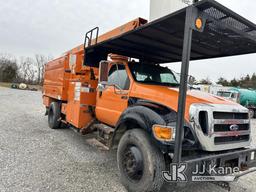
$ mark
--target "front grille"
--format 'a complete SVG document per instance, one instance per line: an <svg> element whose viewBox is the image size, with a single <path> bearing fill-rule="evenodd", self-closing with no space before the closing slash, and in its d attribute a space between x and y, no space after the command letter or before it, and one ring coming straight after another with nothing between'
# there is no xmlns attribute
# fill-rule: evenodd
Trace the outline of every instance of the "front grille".
<svg viewBox="0 0 256 192"><path fill-rule="evenodd" d="M219 151L228 150L246 147L250 146L251 124L250 119L248 113L248 111L241 106L237 105L228 105L212 104L211 106L205 105L198 105L194 104L190 110L191 120L194 120L192 124L193 128L197 130L195 133L202 147L206 151Z"/></svg>
<svg viewBox="0 0 256 192"><path fill-rule="evenodd" d="M230 126L232 125L226 124L215 124L214 127L214 132L225 132L232 131L231 129L230 131ZM249 130L250 127L249 124L239 124L238 127L239 125L239 129L236 131L240 131Z"/></svg>
<svg viewBox="0 0 256 192"><path fill-rule="evenodd" d="M242 135L238 136L234 136L220 137L216 137L214 138L214 142L216 145L225 144L235 143L240 142L244 142L249 141L250 137L250 135Z"/></svg>
<svg viewBox="0 0 256 192"><path fill-rule="evenodd" d="M249 118L248 113L242 113L226 112L213 112L213 115L214 119L247 119Z"/></svg>

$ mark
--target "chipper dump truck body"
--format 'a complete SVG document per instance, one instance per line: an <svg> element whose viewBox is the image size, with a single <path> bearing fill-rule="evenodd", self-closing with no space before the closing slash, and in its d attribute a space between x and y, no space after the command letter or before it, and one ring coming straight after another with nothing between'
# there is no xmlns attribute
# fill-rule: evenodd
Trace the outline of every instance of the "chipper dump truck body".
<svg viewBox="0 0 256 192"><path fill-rule="evenodd" d="M62 101L61 109L66 118L65 120L77 128L85 128L96 118L93 118L93 111L96 106L96 96L97 94L96 89L98 85L98 68L94 68L88 67L83 65L84 59L84 45L81 45L67 52L63 56L48 63L45 68L44 82L43 97L44 104L48 109L50 105L54 100ZM98 43L105 40L115 36L121 35L121 34L134 29L138 27L143 24L145 24L146 20L138 18L103 35L97 38ZM96 43L96 38L90 43L94 44Z"/></svg>
<svg viewBox="0 0 256 192"><path fill-rule="evenodd" d="M241 170L250 172L255 163L254 153L256 149L249 148L251 139L251 127L248 109L238 104L213 95L194 90L187 90L187 80L189 60L204 59L252 53L256 52L256 42L252 32L256 32L256 26L233 12L214 1L205 0L148 24L142 19L137 19L110 32L98 37L98 27L87 33L84 44L66 53L60 58L50 62L46 66L43 93L43 102L47 110L49 126L54 129L59 128L61 123L74 127L83 134L98 132L97 138L105 145L110 148L117 148L117 161L121 176L121 181L129 191L159 191L164 180L179 181L191 181L191 174L198 166L216 164L216 167L237 167ZM166 174L166 167L170 167L170 163L177 163L174 165L186 164L186 177L175 179L171 173ZM177 77L169 68L159 66L160 63L182 61L181 78ZM96 32L96 37L92 38L94 32Z"/></svg>

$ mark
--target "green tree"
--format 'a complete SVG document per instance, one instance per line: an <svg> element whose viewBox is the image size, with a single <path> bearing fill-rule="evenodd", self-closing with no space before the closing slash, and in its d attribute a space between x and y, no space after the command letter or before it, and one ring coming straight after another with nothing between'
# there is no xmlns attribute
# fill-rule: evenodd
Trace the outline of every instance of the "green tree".
<svg viewBox="0 0 256 192"><path fill-rule="evenodd" d="M221 77L220 77L217 82L217 84L219 84L225 86L230 86L230 82L228 82L225 78Z"/></svg>
<svg viewBox="0 0 256 192"><path fill-rule="evenodd" d="M210 84L212 84L211 80L207 77L206 79L202 79L200 80L200 84L212 85Z"/></svg>
<svg viewBox="0 0 256 192"><path fill-rule="evenodd" d="M235 79L231 80L229 84L231 85L229 86L236 87L240 86L240 85L239 81L234 78Z"/></svg>

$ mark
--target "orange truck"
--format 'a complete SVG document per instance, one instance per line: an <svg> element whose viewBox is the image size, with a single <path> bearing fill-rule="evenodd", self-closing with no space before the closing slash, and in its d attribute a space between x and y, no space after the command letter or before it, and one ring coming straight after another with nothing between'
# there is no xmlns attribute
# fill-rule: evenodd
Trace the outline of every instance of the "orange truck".
<svg viewBox="0 0 256 192"><path fill-rule="evenodd" d="M251 124L247 109L238 104L210 94L194 90L187 85L188 68L190 60L195 60L254 53L256 46L255 36L256 26L227 8L212 0L205 0L150 23L143 19L139 18L98 37L98 27L86 33L85 43L67 52L61 57L46 64L44 77L43 94L43 99L50 128L57 129L64 125L76 128L82 135L97 132L97 139L110 149L117 148L117 161L122 184L130 191L134 192L159 191L164 181L181 181L185 178L190 182L191 170L195 170L199 165L202 170L205 164L214 164L218 167L238 167L242 173L235 176L236 178L254 171L256 149L249 148L251 140ZM166 172L175 163L185 163L187 167L186 177L175 177L171 172ZM182 61L181 77L168 68L159 64Z"/></svg>

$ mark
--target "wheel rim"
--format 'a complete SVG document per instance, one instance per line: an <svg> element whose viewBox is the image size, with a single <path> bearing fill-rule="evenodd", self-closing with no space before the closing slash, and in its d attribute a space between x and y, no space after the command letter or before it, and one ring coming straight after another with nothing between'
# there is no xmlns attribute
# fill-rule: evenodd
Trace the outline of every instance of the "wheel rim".
<svg viewBox="0 0 256 192"><path fill-rule="evenodd" d="M139 148L135 146L130 146L125 149L123 154L122 157L122 165L124 172L129 179L135 182L139 182L143 175L144 166L143 168L143 157L141 152Z"/></svg>

